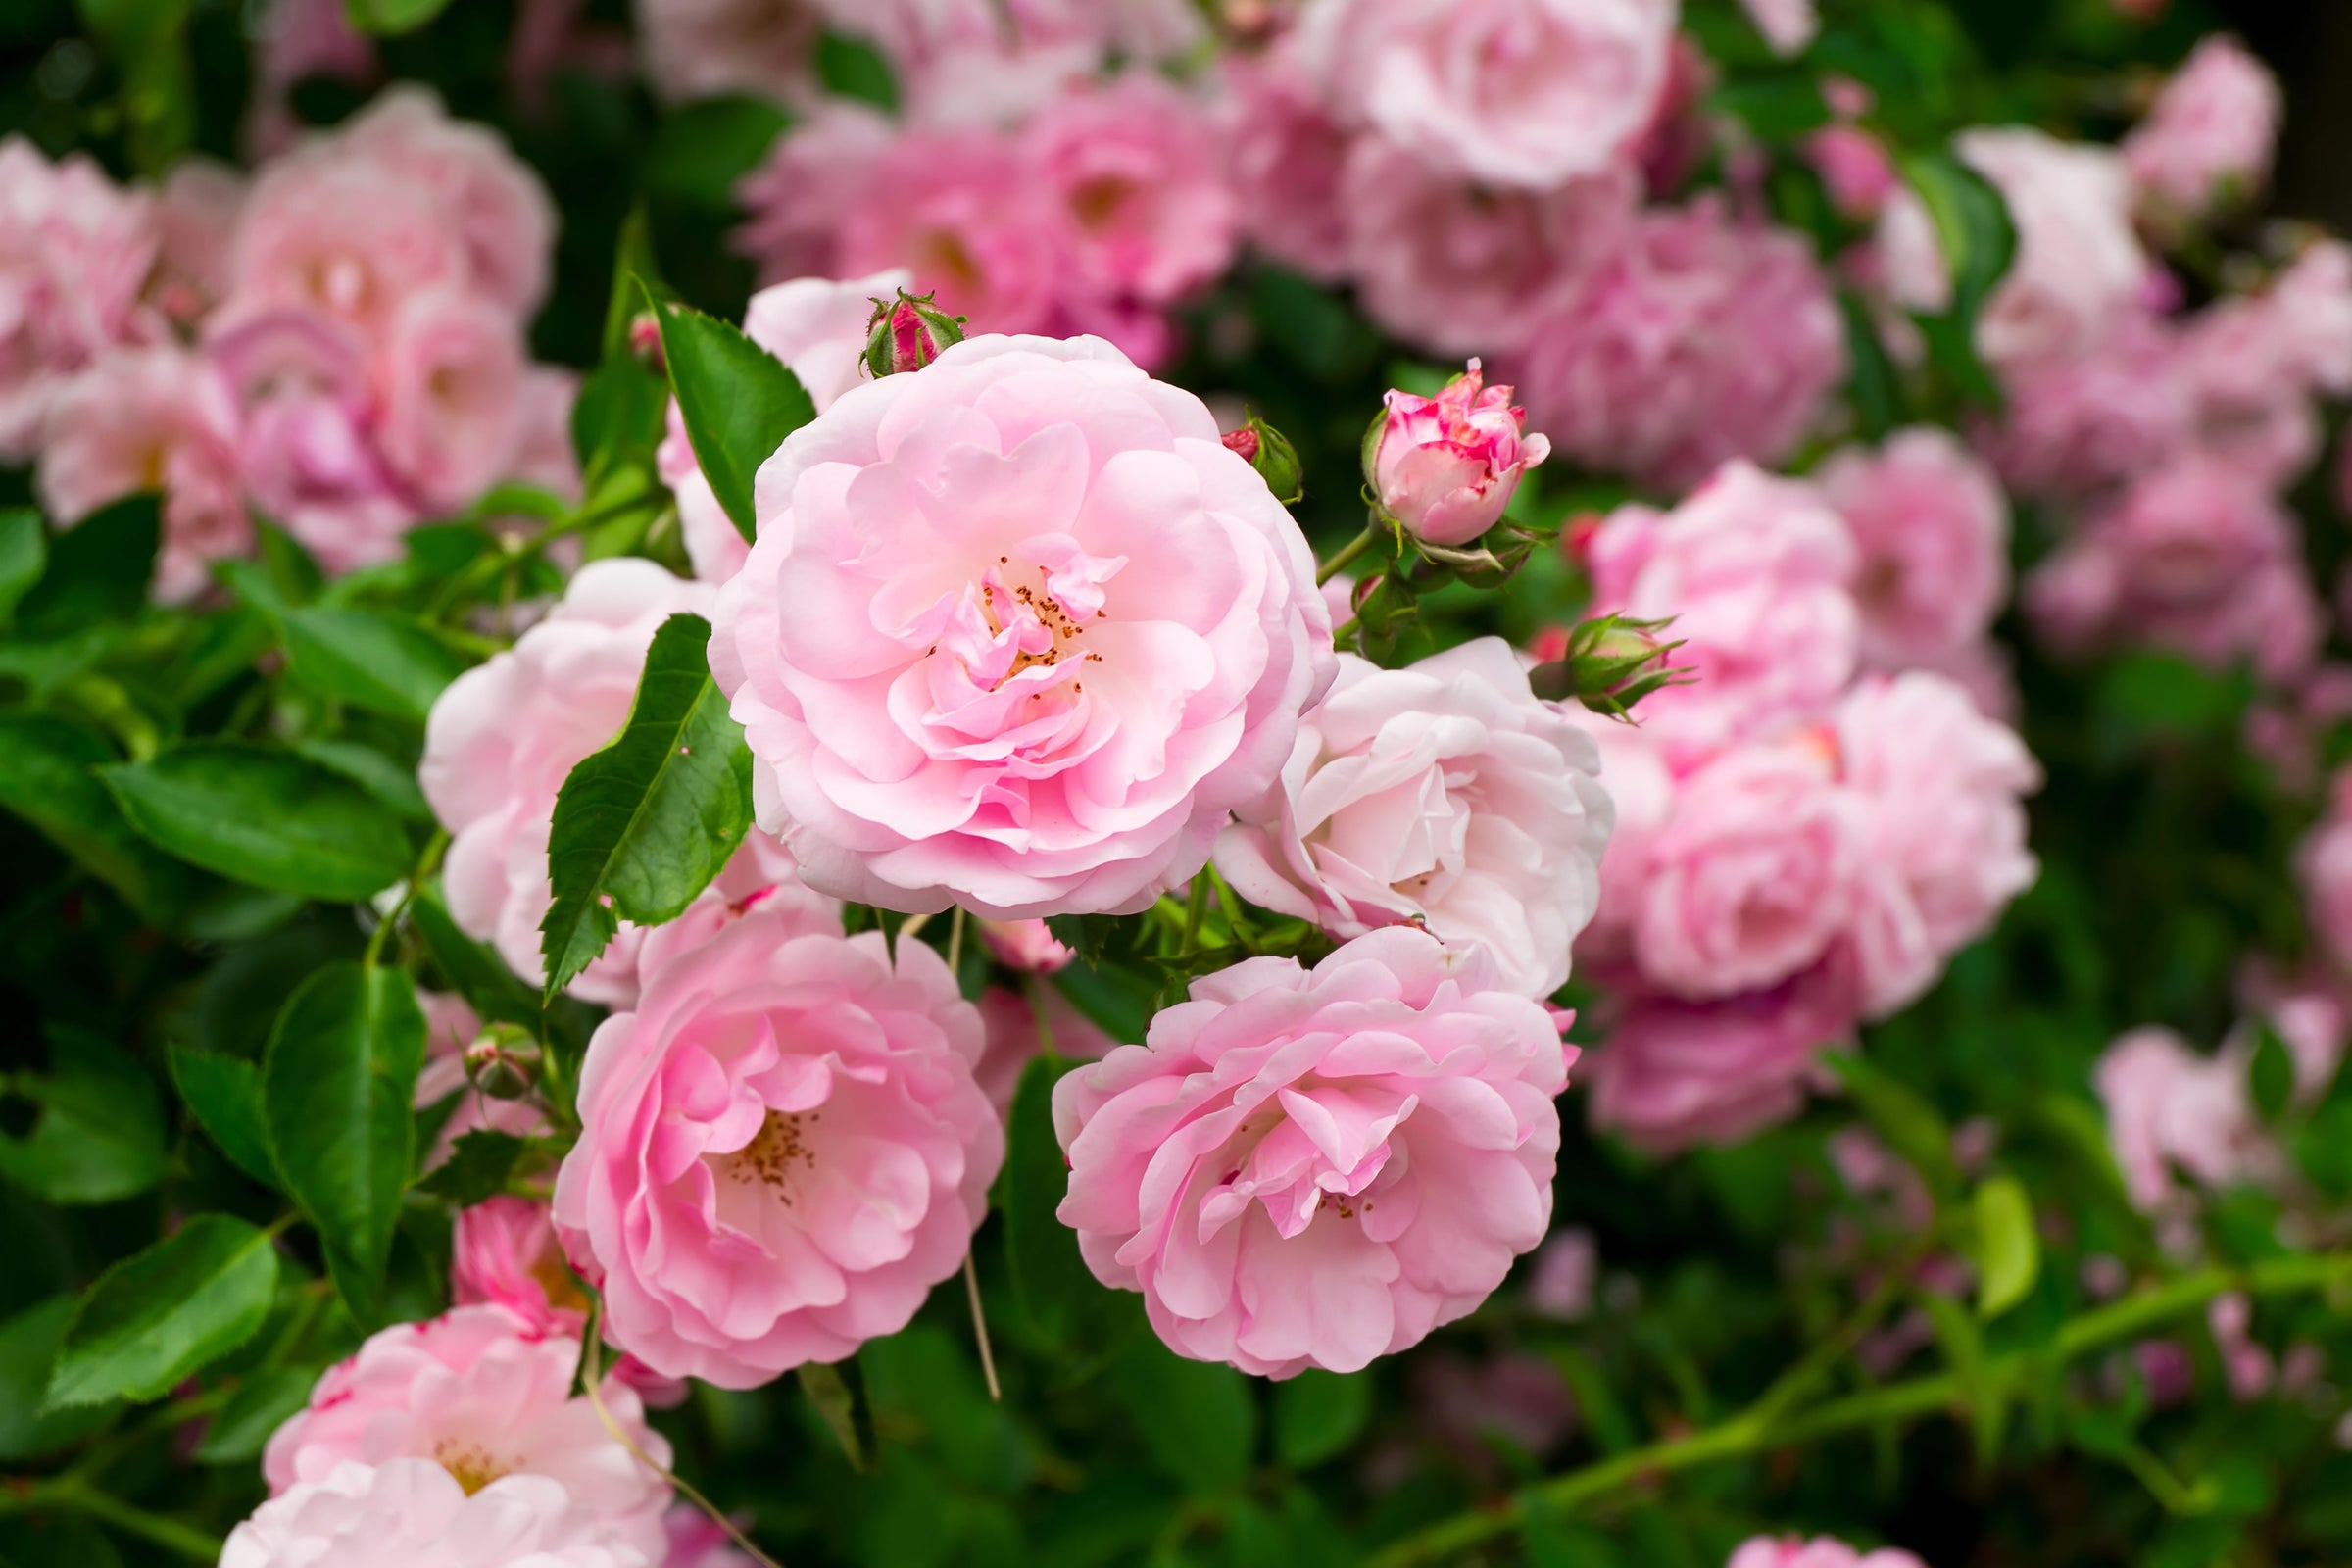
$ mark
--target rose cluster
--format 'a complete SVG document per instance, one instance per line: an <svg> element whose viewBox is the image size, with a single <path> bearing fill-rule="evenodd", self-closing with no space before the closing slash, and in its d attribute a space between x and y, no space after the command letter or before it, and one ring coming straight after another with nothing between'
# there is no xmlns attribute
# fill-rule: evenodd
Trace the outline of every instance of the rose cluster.
<svg viewBox="0 0 2352 1568"><path fill-rule="evenodd" d="M566 423L573 390L570 373L531 364L522 329L546 291L556 216L538 178L486 130L451 121L427 91L390 91L338 130L305 141L247 180L216 165L183 163L159 191L119 187L79 154L53 165L20 138L0 144L0 326L9 341L0 384L0 457L37 458L36 488L53 521L69 527L110 502L143 491L161 491L163 538L155 593L181 602L203 590L209 562L248 551L256 514L278 523L331 571L393 559L410 525L465 507L501 479L527 479L565 492L575 485Z"/></svg>
<svg viewBox="0 0 2352 1568"><path fill-rule="evenodd" d="M1618 823L1602 866L1599 911L1578 952L1613 994L1610 1027L1589 1069L1593 1120L1654 1150L1737 1137L1794 1111L1816 1076L1819 1050L1913 1001L2034 876L2021 797L2038 784L2036 765L1998 713L2004 693L1983 640L2005 589L2005 510L1998 488L1963 448L1924 428L1833 455L1811 481L1778 478L1734 463L1672 511L1627 505L1583 532L1579 546L1600 609L1672 621L1687 681L1644 700L1636 726L1592 718Z"/></svg>

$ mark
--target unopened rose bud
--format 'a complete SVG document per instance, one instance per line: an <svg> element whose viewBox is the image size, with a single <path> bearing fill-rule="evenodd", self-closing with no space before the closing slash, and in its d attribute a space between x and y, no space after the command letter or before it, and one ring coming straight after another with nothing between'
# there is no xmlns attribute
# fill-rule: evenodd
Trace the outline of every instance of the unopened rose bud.
<svg viewBox="0 0 2352 1568"><path fill-rule="evenodd" d="M541 1062L541 1045L530 1033L512 1023L493 1023L465 1050L466 1074L472 1087L487 1098L505 1101L523 1099L535 1089Z"/></svg>
<svg viewBox="0 0 2352 1568"><path fill-rule="evenodd" d="M1302 494L1302 470L1295 449L1286 436L1252 414L1241 428L1223 434L1221 443L1250 463L1278 499L1288 505L1297 502Z"/></svg>
<svg viewBox="0 0 2352 1568"><path fill-rule="evenodd" d="M919 369L933 362L948 347L963 340L963 318L951 316L935 307L933 294L914 297L902 288L894 301L875 300L863 361L867 372L875 377Z"/></svg>
<svg viewBox="0 0 2352 1568"><path fill-rule="evenodd" d="M665 359L659 322L650 312L641 312L630 318L627 331L627 340L630 354L648 368L659 373L665 373Z"/></svg>
<svg viewBox="0 0 2352 1568"><path fill-rule="evenodd" d="M1666 686L1685 682L1689 672L1670 664L1671 652L1683 645L1662 635L1670 622L1606 615L1584 621L1560 637L1540 639L1538 656L1543 660L1529 676L1536 695L1547 701L1578 701L1592 710L1614 716L1626 715L1641 700Z"/></svg>
<svg viewBox="0 0 2352 1568"><path fill-rule="evenodd" d="M1475 359L1433 399L1392 389L1385 397L1386 413L1366 436L1364 473L1382 512L1422 542L1443 547L1460 546L1480 537L1499 519L1525 471L1548 456L1549 444L1544 435L1524 433L1524 410L1510 406L1511 387L1484 387L1480 362Z"/></svg>

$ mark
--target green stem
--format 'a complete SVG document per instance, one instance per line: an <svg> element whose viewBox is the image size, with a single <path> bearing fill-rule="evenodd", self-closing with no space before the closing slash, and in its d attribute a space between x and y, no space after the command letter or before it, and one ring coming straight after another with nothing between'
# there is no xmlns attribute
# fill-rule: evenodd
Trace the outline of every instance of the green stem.
<svg viewBox="0 0 2352 1568"><path fill-rule="evenodd" d="M402 886L402 894L395 906L384 915L369 934L364 956L364 964L369 968L376 967L390 934L415 899L419 885L431 876L449 841L447 830L436 830Z"/></svg>
<svg viewBox="0 0 2352 1568"><path fill-rule="evenodd" d="M1189 956L1199 950L1199 934L1204 916L1211 884L1204 870L1193 877L1187 903L1183 935L1183 953Z"/></svg>
<svg viewBox="0 0 2352 1568"><path fill-rule="evenodd" d="M1316 580L1319 585L1326 582L1377 543L1382 535L1377 524L1368 523L1358 535L1318 567Z"/></svg>
<svg viewBox="0 0 2352 1568"><path fill-rule="evenodd" d="M193 1526L137 1507L92 1488L75 1476L66 1476L13 1485L0 1491L0 1516L55 1510L76 1511L125 1534L196 1562L211 1564L218 1561L223 1544L220 1539Z"/></svg>
<svg viewBox="0 0 2352 1568"><path fill-rule="evenodd" d="M1371 1559L1371 1568L1400 1568L1448 1560L1523 1523L1530 1494L1561 1513L1643 1481L1655 1480L1704 1464L1805 1444L1819 1438L1956 1408L1965 1400L1962 1380L1947 1372L1886 1386L1818 1404L1784 1420L1771 1419L1764 1400L1714 1428L1659 1443L1544 1481L1499 1506L1455 1515L1391 1544ZM1995 1357L1978 1375L1995 1383L2025 1375L2045 1355L2063 1360L2138 1338L2225 1294L2241 1291L2254 1296L2289 1295L2352 1281L2352 1254L2305 1254L2267 1260L2245 1269L2206 1268L2079 1316L2062 1325L2051 1347Z"/></svg>

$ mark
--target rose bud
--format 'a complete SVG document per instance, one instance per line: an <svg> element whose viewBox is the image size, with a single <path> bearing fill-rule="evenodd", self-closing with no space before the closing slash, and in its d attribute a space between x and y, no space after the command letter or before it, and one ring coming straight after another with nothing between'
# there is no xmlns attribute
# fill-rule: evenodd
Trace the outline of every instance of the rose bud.
<svg viewBox="0 0 2352 1568"><path fill-rule="evenodd" d="M1302 470L1294 445L1279 431L1251 413L1242 427L1221 435L1222 444L1249 462L1280 501L1287 505L1295 504L1302 495Z"/></svg>
<svg viewBox="0 0 2352 1568"><path fill-rule="evenodd" d="M1510 386L1484 387L1480 362L1475 359L1432 400L1395 389L1385 394L1386 413L1367 435L1364 470L1382 511L1423 543L1444 547L1461 546L1484 534L1501 516L1524 471L1545 459L1550 445L1543 434L1523 434L1524 411L1511 406Z"/></svg>
<svg viewBox="0 0 2352 1568"><path fill-rule="evenodd" d="M476 1091L493 1100L520 1100L531 1093L539 1076L541 1057L541 1045L531 1034L513 1023L493 1023L465 1050L466 1076Z"/></svg>
<svg viewBox="0 0 2352 1568"><path fill-rule="evenodd" d="M918 369L933 362L945 348L963 340L963 318L949 315L935 307L932 293L915 298L901 287L894 301L875 300L863 361L868 373L875 377Z"/></svg>

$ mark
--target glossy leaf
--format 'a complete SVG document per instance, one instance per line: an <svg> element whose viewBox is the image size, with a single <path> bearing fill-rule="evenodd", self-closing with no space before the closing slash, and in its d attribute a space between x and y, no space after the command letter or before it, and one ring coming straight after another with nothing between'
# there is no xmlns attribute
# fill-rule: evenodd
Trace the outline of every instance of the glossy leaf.
<svg viewBox="0 0 2352 1568"><path fill-rule="evenodd" d="M323 697L421 723L438 695L466 666L466 662L415 621L370 611L325 607L290 608L278 616L291 674Z"/></svg>
<svg viewBox="0 0 2352 1568"><path fill-rule="evenodd" d="M147 762L107 767L100 774L130 824L149 841L182 859L252 885L336 903L364 900L403 877L412 859L409 842L392 813L368 792L335 772L286 750L243 741L204 741L185 744Z"/></svg>
<svg viewBox="0 0 2352 1568"><path fill-rule="evenodd" d="M778 449L786 437L815 416L812 400L790 369L733 325L673 302L655 305L672 385L693 451L722 509L747 540L755 537L753 479L760 466Z"/></svg>
<svg viewBox="0 0 2352 1568"><path fill-rule="evenodd" d="M416 1189L460 1208L475 1205L504 1192L515 1167L529 1147L523 1139L494 1130L480 1129L461 1134L447 1159L416 1181Z"/></svg>
<svg viewBox="0 0 2352 1568"><path fill-rule="evenodd" d="M56 637L80 630L90 622L134 617L145 606L161 535L159 504L151 494L114 503L49 539L46 571L17 605L18 631L28 637Z"/></svg>
<svg viewBox="0 0 2352 1568"><path fill-rule="evenodd" d="M1372 1381L1364 1372L1345 1375L1310 1369L1274 1387L1273 1430L1276 1456L1288 1465L1309 1467L1340 1455L1355 1442L1370 1415Z"/></svg>
<svg viewBox="0 0 2352 1568"><path fill-rule="evenodd" d="M46 531L40 514L29 506L0 509L0 628L9 624L20 601L43 573L47 559Z"/></svg>
<svg viewBox="0 0 2352 1568"><path fill-rule="evenodd" d="M113 1401L101 1401L59 1410L44 1410L43 1401L48 1380L75 1312L76 1300L72 1295L56 1295L0 1323L0 1462L29 1459L54 1451L108 1423L116 1413Z"/></svg>
<svg viewBox="0 0 2352 1568"><path fill-rule="evenodd" d="M118 760L112 746L93 730L44 715L0 715L0 806L34 826L89 872L109 885L149 920L164 922L188 899L194 880L185 867L163 854L135 831L96 771Z"/></svg>
<svg viewBox="0 0 2352 1568"><path fill-rule="evenodd" d="M1139 1337L1122 1352L1114 1370L1115 1383L1151 1453L1161 1468L1196 1494L1215 1493L1242 1484L1253 1466L1257 1412L1249 1382L1233 1367L1179 1358L1155 1338Z"/></svg>
<svg viewBox="0 0 2352 1568"><path fill-rule="evenodd" d="M172 1074L181 1100L220 1151L246 1175L267 1186L276 1186L278 1179L270 1152L262 1102L260 1067L248 1059L175 1044L168 1053Z"/></svg>
<svg viewBox="0 0 2352 1568"><path fill-rule="evenodd" d="M166 1166L163 1109L156 1086L136 1060L108 1041L78 1029L50 1027L51 1070L45 1075L18 1074L4 1081L12 1094L38 1105L37 1118L24 1137L0 1136L0 1175L54 1204L80 1205L113 1202L148 1190L163 1178Z"/></svg>
<svg viewBox="0 0 2352 1568"><path fill-rule="evenodd" d="M266 1232L223 1213L195 1215L172 1235L103 1273L81 1299L48 1385L46 1406L53 1409L122 1398L142 1402L160 1397L184 1379L244 1343L260 1328L270 1312L277 1276L277 1255Z"/></svg>

